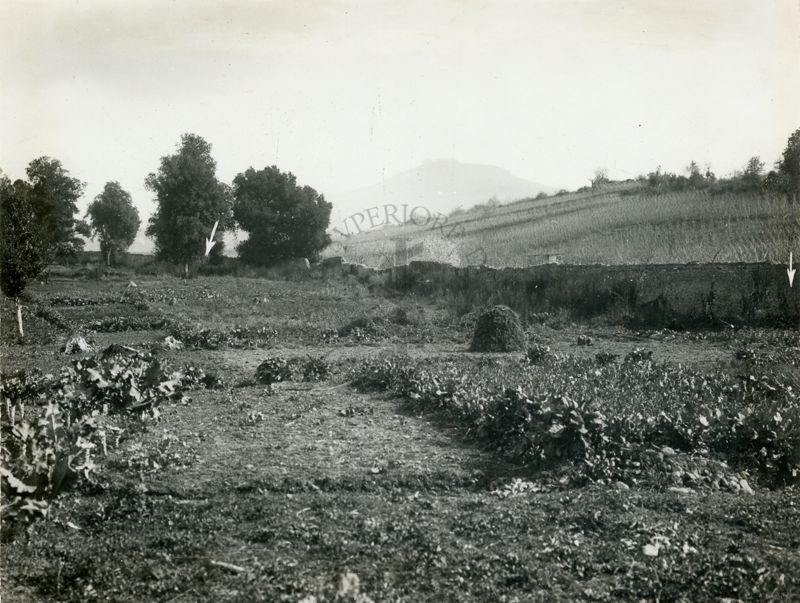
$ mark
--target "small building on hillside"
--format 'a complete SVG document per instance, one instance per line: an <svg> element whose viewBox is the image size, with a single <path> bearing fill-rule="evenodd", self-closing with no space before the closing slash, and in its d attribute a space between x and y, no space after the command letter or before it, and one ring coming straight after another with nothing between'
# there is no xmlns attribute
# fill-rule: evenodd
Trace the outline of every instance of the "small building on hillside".
<svg viewBox="0 0 800 603"><path fill-rule="evenodd" d="M559 264L562 264L563 256L560 254L532 254L527 257L527 265Z"/></svg>

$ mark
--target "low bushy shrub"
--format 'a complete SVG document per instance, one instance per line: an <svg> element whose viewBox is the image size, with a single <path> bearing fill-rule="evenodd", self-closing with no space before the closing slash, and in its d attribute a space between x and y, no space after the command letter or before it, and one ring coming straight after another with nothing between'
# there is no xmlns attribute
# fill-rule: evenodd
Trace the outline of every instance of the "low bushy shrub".
<svg viewBox="0 0 800 603"><path fill-rule="evenodd" d="M514 363L439 362L414 361L402 356L366 360L354 370L350 381L360 390L392 390L416 407L446 412L465 424L470 432L511 460L550 470L570 466L575 480L632 481L654 479L670 484L679 468L682 482L697 486L727 483L719 474L726 465L708 457L712 454L736 467L759 475L768 485L796 482L800 476L800 398L791 386L764 378L742 377L721 373L704 374L673 365L636 361L599 365L596 359L557 358L546 366L521 367ZM718 473L687 470L695 456ZM687 457L679 462L672 457L678 453Z"/></svg>
<svg viewBox="0 0 800 603"><path fill-rule="evenodd" d="M384 339L389 336L389 331L383 321L375 318L367 317L362 316L354 319L338 329L337 333L340 338L349 338L354 341L360 343L372 342Z"/></svg>
<svg viewBox="0 0 800 603"><path fill-rule="evenodd" d="M168 326L168 321L165 317L151 316L140 317L134 316L121 316L117 317L109 317L91 322L87 327L91 331L108 333L134 331L153 330L163 329Z"/></svg>
<svg viewBox="0 0 800 603"><path fill-rule="evenodd" d="M185 324L176 324L170 330L172 336L189 348L213 350L222 348L247 349L266 347L273 343L278 337L277 331L270 327L264 326L256 328L236 325L227 329L196 328Z"/></svg>
<svg viewBox="0 0 800 603"><path fill-rule="evenodd" d="M399 325L407 325L411 323L407 312L404 308L400 307L395 307L390 313L388 318L390 322Z"/></svg>
<svg viewBox="0 0 800 603"><path fill-rule="evenodd" d="M652 358L653 354L652 350L647 350L638 347L627 353L624 360L628 363L634 363L650 361Z"/></svg>
<svg viewBox="0 0 800 603"><path fill-rule="evenodd" d="M111 418L118 417L121 422L159 419L158 406L167 401L187 401L187 390L206 385L214 385L219 381L192 365L174 371L166 361L135 352L126 354L111 354L79 359L61 370L57 376L20 372L0 376L0 444L4 530L10 520L35 518L46 515L50 499L76 481L95 479L101 459L122 431Z"/></svg>
<svg viewBox="0 0 800 603"><path fill-rule="evenodd" d="M271 388L274 383L291 380L292 376L292 368L289 361L282 357L272 357L264 360L257 368L255 375L256 381Z"/></svg>
<svg viewBox="0 0 800 603"><path fill-rule="evenodd" d="M329 378L332 372L332 366L325 358L309 356L307 358L298 360L298 371L304 381L321 381Z"/></svg>
<svg viewBox="0 0 800 603"><path fill-rule="evenodd" d="M525 360L527 363L532 365L541 364L549 360L552 360L555 356L550 347L542 344L531 344L526 351Z"/></svg>
<svg viewBox="0 0 800 603"><path fill-rule="evenodd" d="M595 355L595 361L599 366L604 366L615 363L618 358L618 354L616 354L609 352L600 352Z"/></svg>

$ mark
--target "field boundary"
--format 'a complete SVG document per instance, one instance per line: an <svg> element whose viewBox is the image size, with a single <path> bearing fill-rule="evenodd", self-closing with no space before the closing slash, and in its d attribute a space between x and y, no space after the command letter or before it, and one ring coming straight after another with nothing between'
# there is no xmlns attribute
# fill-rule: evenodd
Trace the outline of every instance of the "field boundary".
<svg viewBox="0 0 800 603"><path fill-rule="evenodd" d="M483 266L458 267L443 263L413 261L407 265L382 270L345 262L329 265L325 273L340 272L364 283L410 294L436 297L463 313L488 304L506 304L530 320L537 314L567 311L575 319L601 318L610 323L653 328L739 327L743 326L800 328L800 289L789 287L785 266L766 263L627 265L540 265L521 268L495 268Z"/></svg>

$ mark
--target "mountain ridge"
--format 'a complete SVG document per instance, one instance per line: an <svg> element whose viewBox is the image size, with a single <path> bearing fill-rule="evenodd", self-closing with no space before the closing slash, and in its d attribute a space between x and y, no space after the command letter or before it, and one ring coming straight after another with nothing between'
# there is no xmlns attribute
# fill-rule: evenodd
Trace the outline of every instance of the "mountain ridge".
<svg viewBox="0 0 800 603"><path fill-rule="evenodd" d="M388 177L381 182L345 192L327 195L327 199L333 203L332 227L356 213L363 212L370 208L393 204L400 206L406 204L410 207L424 207L432 213L449 213L459 207L466 209L494 198L502 202L506 202L536 195L542 192L550 193L556 191L553 187L519 177L505 169L494 165L461 162L453 158L427 159L417 166Z"/></svg>

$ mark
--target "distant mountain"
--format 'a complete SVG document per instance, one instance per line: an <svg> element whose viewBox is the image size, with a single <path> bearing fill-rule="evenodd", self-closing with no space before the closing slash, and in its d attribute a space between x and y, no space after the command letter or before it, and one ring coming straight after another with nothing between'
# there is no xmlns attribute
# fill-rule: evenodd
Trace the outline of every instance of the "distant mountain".
<svg viewBox="0 0 800 603"><path fill-rule="evenodd" d="M536 195L541 192L553 193L554 188L518 177L506 170L495 166L463 163L453 159L428 160L415 168L390 177L381 183L340 194L326 195L327 199L333 203L331 222L332 227L354 213L364 211L369 208L388 204L416 206L423 206L432 213L440 212L446 214L459 207L466 209L493 198L505 202Z"/></svg>

